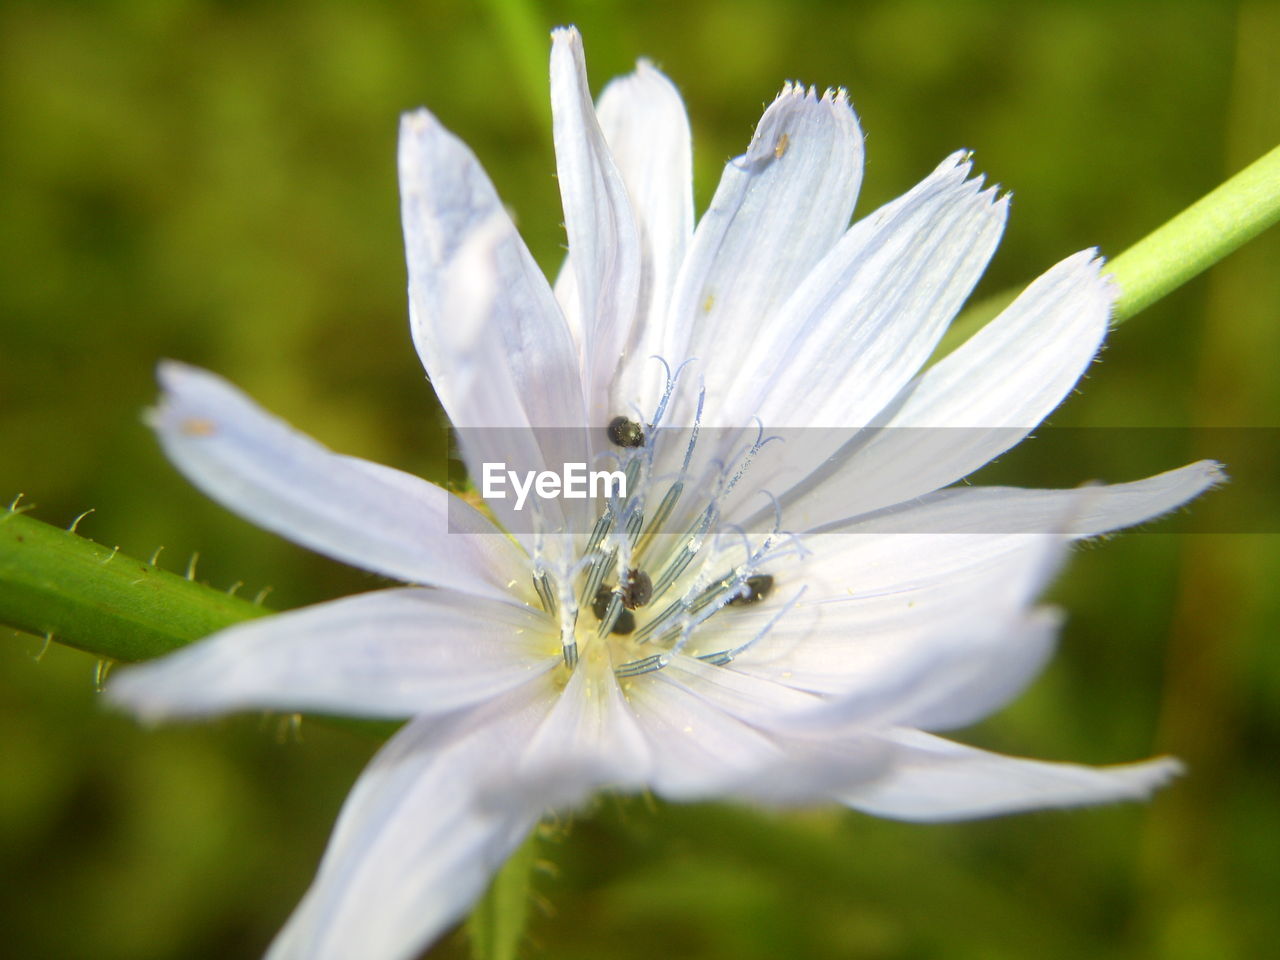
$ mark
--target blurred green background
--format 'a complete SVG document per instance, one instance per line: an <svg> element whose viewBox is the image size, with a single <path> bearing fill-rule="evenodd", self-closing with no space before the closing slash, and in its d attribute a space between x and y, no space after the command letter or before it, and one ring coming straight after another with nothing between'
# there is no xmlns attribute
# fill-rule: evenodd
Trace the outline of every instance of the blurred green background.
<svg viewBox="0 0 1280 960"><path fill-rule="evenodd" d="M442 479L437 410L408 338L394 168L397 113L425 103L476 149L544 267L555 269L563 241L544 100L546 30L573 21L584 33L594 89L648 55L681 86L693 121L699 209L784 78L848 87L869 139L862 213L906 189L955 147L973 148L978 168L1016 192L1010 228L980 292L998 292L1086 245L1114 254L1280 140L1280 10L1275 3L1057 4L715 0L618 5L583 0L514 6L465 3L7 2L0 13L0 498L24 492L39 518L62 525L92 506L81 533L180 571L198 550L198 577L286 608L369 588L378 582L277 540L210 504L167 466L139 416L154 395L153 364L166 355L216 369L329 446ZM837 810L784 815L613 798L550 832L526 955L566 958L1262 957L1275 948L1280 877L1280 645L1276 641L1280 544L1274 536L1175 535L1161 525L1079 553L1052 596L1071 611L1060 656L1027 697L962 738L1004 751L1102 764L1172 751L1192 772L1151 804L926 828L883 822ZM0 628L0 953L27 958L256 957L306 887L345 791L376 745L306 723L300 737L271 717L147 731L100 707L91 657ZM1274 231L1119 330L1090 378L1053 420L1074 426L1280 425L1280 241ZM1091 477L1030 459L1014 479ZM464 956L462 935L451 934L431 956Z"/></svg>

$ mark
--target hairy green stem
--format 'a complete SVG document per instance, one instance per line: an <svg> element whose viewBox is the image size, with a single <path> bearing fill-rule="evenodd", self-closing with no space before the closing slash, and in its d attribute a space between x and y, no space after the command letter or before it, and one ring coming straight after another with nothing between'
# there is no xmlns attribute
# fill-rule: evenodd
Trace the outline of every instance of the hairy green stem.
<svg viewBox="0 0 1280 960"><path fill-rule="evenodd" d="M132 662L158 657L239 622L272 613L260 605L210 587L30 517L12 508L0 513L0 623L114 661ZM391 735L400 725L390 721L308 714L321 722L382 739Z"/></svg>
<svg viewBox="0 0 1280 960"><path fill-rule="evenodd" d="M193 581L12 510L0 514L0 622L112 660L135 661L157 657L225 627L270 612L256 604Z"/></svg>

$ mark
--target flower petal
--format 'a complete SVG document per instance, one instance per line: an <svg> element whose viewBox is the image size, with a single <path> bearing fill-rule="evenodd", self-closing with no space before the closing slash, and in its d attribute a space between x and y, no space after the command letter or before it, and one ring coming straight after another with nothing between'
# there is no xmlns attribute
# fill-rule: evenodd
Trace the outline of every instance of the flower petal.
<svg viewBox="0 0 1280 960"><path fill-rule="evenodd" d="M581 37L573 27L554 30L551 60L551 95L557 168L577 294L585 392L590 423L603 426L611 418L609 387L636 318L641 277L640 237L626 188L601 131L589 93Z"/></svg>
<svg viewBox="0 0 1280 960"><path fill-rule="evenodd" d="M1040 608L998 635L996 642L983 643L979 651L970 650L937 665L925 683L917 687L910 702L904 700L895 706L894 715L899 723L927 730L946 730L970 725L999 710L1018 696L1037 678L1052 657L1063 618L1062 612L1054 608Z"/></svg>
<svg viewBox="0 0 1280 960"><path fill-rule="evenodd" d="M774 590L783 596L794 579L807 588L784 617L772 623L772 604L721 613L716 620L721 629L713 642L733 651L732 668L802 689L850 698L844 713L849 720L877 716L900 689L913 688L940 658L978 654L1019 619L1056 572L1065 554L1066 537L1051 535L924 535L905 534L892 536L847 537L842 535L805 538L815 558L792 570L778 569ZM697 649L699 656L717 651Z"/></svg>
<svg viewBox="0 0 1280 960"><path fill-rule="evenodd" d="M710 207L698 225L677 285L671 326L662 354L674 367L688 358L698 358L708 389L709 425L741 427L734 411L722 410L715 401L736 375L757 331L768 324L816 263L824 257L848 227L861 178L863 158L862 134L843 91L829 91L820 98L799 86L787 86L764 114L746 153L728 162ZM691 400L685 397L685 408L673 414L672 425L687 426L693 422Z"/></svg>
<svg viewBox="0 0 1280 960"><path fill-rule="evenodd" d="M200 490L252 522L336 559L400 580L445 587L473 594L510 599L514 580L523 591L529 563L519 549L470 506L433 484L384 466L336 454L261 409L227 382L209 372L167 361L157 371L165 393L150 419L169 458Z"/></svg>
<svg viewBox="0 0 1280 960"><path fill-rule="evenodd" d="M860 427L871 421L921 368L987 266L1002 233L1007 215L1007 198L995 199L995 188L982 190L981 178L968 179L972 167L966 155L958 152L945 161L917 187L853 225L780 309L778 319L750 338L753 346L736 377L727 405L741 411L739 424L756 415L769 427Z"/></svg>
<svg viewBox="0 0 1280 960"><path fill-rule="evenodd" d="M401 200L409 280L411 330L420 356L453 426L467 428L508 427L581 427L586 421L576 348L549 287L471 151L423 109L401 118L399 159ZM475 373L450 350L448 344L468 341L467 330L491 325L503 348L485 355L486 375L501 364L518 389L519 407L503 412L500 423L475 408L476 390L459 388L458 379ZM459 270L459 254L480 229L493 231L493 309L480 314L457 314L448 307L475 278L472 270Z"/></svg>
<svg viewBox="0 0 1280 960"><path fill-rule="evenodd" d="M597 108L599 123L627 189L640 232L642 266L637 323L633 327L615 385L612 412L647 417L655 409L665 385L665 374L654 358L662 353L668 334L675 281L692 236L694 221L690 127L682 99L673 84L650 63L641 59L634 73L614 80L602 91Z"/></svg>
<svg viewBox="0 0 1280 960"><path fill-rule="evenodd" d="M1180 762L1166 757L1142 763L1100 767L1045 762L1011 757L975 749L917 731L900 729L884 735L884 742L895 750L892 771L886 776L842 795L841 801L858 810L878 816L910 821L942 821L977 818L1044 808L1065 807L1144 799L1183 771Z"/></svg>
<svg viewBox="0 0 1280 960"><path fill-rule="evenodd" d="M478 709L444 718L414 721L392 738L363 772L344 805L315 881L267 954L269 960L410 960L466 913L498 869L544 812L513 793L501 807L476 800L514 763L550 707L550 698L518 691Z"/></svg>
<svg viewBox="0 0 1280 960"><path fill-rule="evenodd" d="M484 701L533 680L559 662L559 646L554 627L533 611L522 606L445 591L405 588L357 595L237 625L155 661L121 669L112 676L108 697L149 719L182 716L201 716L242 709L319 712L393 718L442 713Z"/></svg>
<svg viewBox="0 0 1280 960"><path fill-rule="evenodd" d="M647 781L651 765L650 749L622 695L607 659L596 658L579 662L551 712L532 739L515 773L518 790L541 797L547 807L558 807L574 801L581 793L583 783L620 789L638 789Z"/></svg>
<svg viewBox="0 0 1280 960"><path fill-rule="evenodd" d="M1141 480L1109 485L1093 485L1063 490L970 486L949 487L906 503L829 526L826 530L853 533L1042 533L1060 529L1075 537L1090 537L1152 521L1226 481L1222 466L1214 461L1200 461ZM1072 514L1064 512L1076 505Z"/></svg>
<svg viewBox="0 0 1280 960"><path fill-rule="evenodd" d="M774 805L810 804L828 799L834 792L875 777L885 770L886 751L875 739L849 739L840 743L781 736L743 720L725 708L725 700L735 707L742 707L742 688L733 684L727 687L707 680L720 668L686 664L673 671L663 669L624 682L624 689L640 726L651 742L654 767L651 782L656 794L679 801L729 796Z"/></svg>
<svg viewBox="0 0 1280 960"><path fill-rule="evenodd" d="M915 380L891 406L879 424L856 437L835 468L825 468L783 496L790 519L809 529L919 497L961 479L1022 439L1061 402L1079 378L1100 346L1114 294L1113 284L1101 275L1101 262L1088 250L1061 262L1031 284L1014 303L968 341Z"/></svg>
<svg viewBox="0 0 1280 960"><path fill-rule="evenodd" d="M777 721L779 729L822 737L840 737L872 727L902 725L931 730L952 729L972 724L1005 706L1037 677L1053 653L1062 617L1056 609L1044 608L1028 613L1004 613L999 619L961 620L886 655L852 685L815 707Z"/></svg>
<svg viewBox="0 0 1280 960"><path fill-rule="evenodd" d="M532 530L552 531L579 529L585 523L586 503L533 496L523 505L516 494L508 492L509 470L522 478L560 464L587 462L589 441L584 422L578 429L530 425L522 411L527 384L521 384L519 368L501 361L509 349L503 338L499 289L501 250L508 230L504 213L480 225L460 243L449 273L455 281L443 297L447 316L476 318L475 324L445 324L439 331L438 347L454 362L450 391L468 419L455 422L453 432L472 479L486 495L486 504L504 527L521 541L532 555L536 551ZM489 466L503 483L489 496ZM481 426L462 427L462 422Z"/></svg>

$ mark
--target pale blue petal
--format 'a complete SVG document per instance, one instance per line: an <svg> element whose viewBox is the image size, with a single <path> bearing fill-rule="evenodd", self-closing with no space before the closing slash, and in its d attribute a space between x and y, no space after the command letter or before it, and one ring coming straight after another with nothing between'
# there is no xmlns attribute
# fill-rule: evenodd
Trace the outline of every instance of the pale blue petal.
<svg viewBox="0 0 1280 960"><path fill-rule="evenodd" d="M1086 369L1101 344L1114 295L1112 283L1101 275L1101 263L1089 250L1061 262L1031 284L1014 303L969 340L910 384L873 428L854 438L836 469L824 468L783 496L790 521L804 530L914 499L959 480L1021 440L1063 400Z"/></svg>
<svg viewBox="0 0 1280 960"><path fill-rule="evenodd" d="M784 426L854 428L870 423L920 369L987 266L1003 231L1008 204L991 189L983 190L980 178L969 179L972 167L966 155L957 152L909 192L856 223L806 277L796 292L781 306L776 319L751 335L752 349L738 373L728 403L758 417L771 429Z"/></svg>
<svg viewBox="0 0 1280 960"><path fill-rule="evenodd" d="M900 730L885 734L883 740L895 751L891 774L842 795L840 799L853 808L881 817L915 821L942 821L979 818L1046 808L1069 807L1145 799L1183 771L1180 762L1168 757L1141 763L1102 767L1036 761L990 753L916 731Z"/></svg>
<svg viewBox="0 0 1280 960"><path fill-rule="evenodd" d="M165 392L149 419L170 459L201 490L241 516L298 543L348 563L399 580L506 599L528 593L529 563L522 551L469 505L435 485L384 466L338 455L262 410L233 386L209 372L167 361L158 370Z"/></svg>
<svg viewBox="0 0 1280 960"><path fill-rule="evenodd" d="M250 709L396 718L443 713L487 700L533 680L557 664L560 654L555 627L534 610L511 603L466 596L449 591L403 588L353 596L236 625L164 657L114 672L107 697L149 719L204 715Z"/></svg>
<svg viewBox="0 0 1280 960"><path fill-rule="evenodd" d="M583 378L589 421L601 427L613 416L609 388L638 313L642 266L640 236L626 187L601 132L589 92L581 37L573 27L554 31L551 61L551 96L558 177L578 300Z"/></svg>
<svg viewBox="0 0 1280 960"><path fill-rule="evenodd" d="M949 487L902 505L852 518L825 529L855 534L952 533L1036 533L1064 527L1069 535L1086 538L1149 522L1180 507L1226 480L1222 467L1214 461L1200 461L1138 481L1062 490L972 486ZM1073 503L1077 512L1069 516L1063 512Z"/></svg>
<svg viewBox="0 0 1280 960"><path fill-rule="evenodd" d="M399 163L402 215L408 264L411 327L416 347L453 426L466 428L537 427L582 427L586 421L576 348L546 280L513 226L493 187L471 151L424 109L403 116L400 131ZM450 305L469 300L465 287L475 283L475 274L458 257L481 230L492 234L486 242L492 251L491 309L458 313ZM517 406L501 412L499 419L475 406L478 396L475 386L458 382L464 377L485 377L501 366L518 389ZM473 371L449 346L473 341L469 332L481 327L493 330L501 347L484 355L485 368Z"/></svg>
<svg viewBox="0 0 1280 960"><path fill-rule="evenodd" d="M1006 633L1010 624L1021 618L1057 571L1065 555L1067 538L1048 534L903 534L891 536L828 535L804 538L815 557L791 569L780 567L775 574L774 592L781 597L805 588L787 614L774 624L769 604L722 611L711 624L716 635L698 638L698 655L713 653L710 647L737 650L731 668L802 689L852 698L847 715L855 719L875 712L901 688L913 686L940 658L980 651Z"/></svg>
<svg viewBox="0 0 1280 960"><path fill-rule="evenodd" d="M494 874L541 816L542 808L516 793L508 794L502 806L478 800L501 781L547 713L551 699L525 689L481 707L440 720L429 718L414 721L392 738L361 775L343 807L315 881L266 956L272 960L410 960L466 914Z"/></svg>
<svg viewBox="0 0 1280 960"><path fill-rule="evenodd" d="M671 304L676 278L691 240L694 224L691 139L688 119L680 95L673 84L650 63L640 60L634 73L614 80L602 91L597 108L600 125L628 192L640 232L642 263L637 323L632 328L613 389L614 413L632 415L636 406L644 417L653 414L666 381L662 366L654 358L662 353L672 315Z"/></svg>
<svg viewBox="0 0 1280 960"><path fill-rule="evenodd" d="M699 223L677 285L669 336L661 355L675 366L689 358L697 358L688 376L706 378L709 425L738 427L746 425L741 411L725 409L721 401L759 329L774 321L781 306L847 229L861 180L863 157L862 133L842 90L819 96L798 86L787 86L762 116L747 152L728 163L710 207ZM671 424L685 427L693 422L692 390L686 390L683 405L672 412Z"/></svg>
<svg viewBox="0 0 1280 960"><path fill-rule="evenodd" d="M606 658L594 657L580 662L562 691L556 704L531 741L514 773L513 789L541 797L547 807L558 807L575 801L580 794L583 780L613 789L637 790L647 782L651 767L650 747L639 728Z"/></svg>

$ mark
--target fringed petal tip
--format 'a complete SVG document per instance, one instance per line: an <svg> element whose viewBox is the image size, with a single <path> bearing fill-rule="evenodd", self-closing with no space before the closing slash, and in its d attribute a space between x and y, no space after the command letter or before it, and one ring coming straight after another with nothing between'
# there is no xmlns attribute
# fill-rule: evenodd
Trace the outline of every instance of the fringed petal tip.
<svg viewBox="0 0 1280 960"><path fill-rule="evenodd" d="M827 87L819 94L817 86L789 80L785 82L769 109L773 109L781 106L798 107L825 107L833 118L846 122L851 122L854 130L860 132L856 114L848 95L847 89L843 87Z"/></svg>
<svg viewBox="0 0 1280 960"><path fill-rule="evenodd" d="M817 103L827 103L851 108L847 89L843 87L825 87L820 95L817 86L796 80L786 80L774 101L789 99L799 99Z"/></svg>
<svg viewBox="0 0 1280 960"><path fill-rule="evenodd" d="M1001 194L1002 187L999 183L986 184L986 175L979 171L975 171L974 152L968 149L959 149L951 153L940 162L927 180L938 178L944 181L953 181L964 186L987 201L992 206L1008 206L1010 194L1007 190Z"/></svg>
<svg viewBox="0 0 1280 960"><path fill-rule="evenodd" d="M1227 471L1226 465L1214 460L1202 460L1192 465L1199 467L1203 472L1204 486L1201 492L1206 492L1230 482L1231 478Z"/></svg>
<svg viewBox="0 0 1280 960"><path fill-rule="evenodd" d="M565 46L575 47L580 50L582 46L582 36L575 25L566 25L554 28L550 34L553 46L553 55L557 47Z"/></svg>

